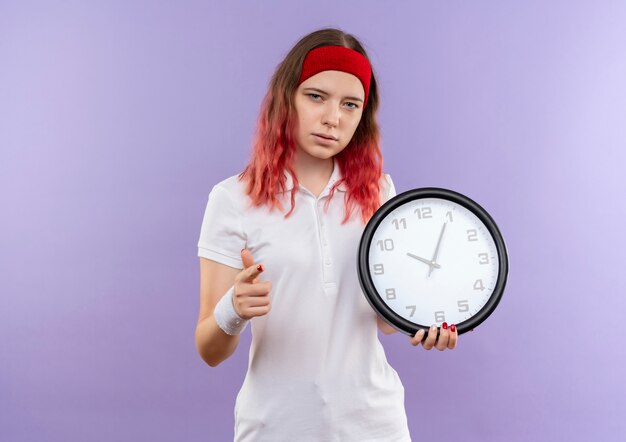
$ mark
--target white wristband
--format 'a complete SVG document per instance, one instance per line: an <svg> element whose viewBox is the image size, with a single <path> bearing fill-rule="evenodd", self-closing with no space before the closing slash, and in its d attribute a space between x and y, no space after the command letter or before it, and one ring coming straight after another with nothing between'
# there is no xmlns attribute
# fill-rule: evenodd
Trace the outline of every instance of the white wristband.
<svg viewBox="0 0 626 442"><path fill-rule="evenodd" d="M245 328L249 321L242 318L238 315L234 308L233 301L234 287L231 287L224 295L216 305L214 311L214 317L218 326L227 334L232 335L239 335Z"/></svg>

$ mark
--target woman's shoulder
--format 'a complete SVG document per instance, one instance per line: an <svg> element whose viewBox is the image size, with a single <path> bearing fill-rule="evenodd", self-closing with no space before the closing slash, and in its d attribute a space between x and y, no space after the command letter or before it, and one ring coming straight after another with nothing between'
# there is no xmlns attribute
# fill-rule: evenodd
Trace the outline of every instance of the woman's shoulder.
<svg viewBox="0 0 626 442"><path fill-rule="evenodd" d="M233 175L220 181L213 185L208 195L208 200L221 210L233 210L236 212L244 211L246 206L248 197L246 192L245 183L239 180L239 175Z"/></svg>
<svg viewBox="0 0 626 442"><path fill-rule="evenodd" d="M385 189L386 188L390 186L393 186L393 182L389 173L383 172L380 178L380 182L381 188Z"/></svg>
<svg viewBox="0 0 626 442"><path fill-rule="evenodd" d="M380 179L379 184L381 191L381 197L383 203L387 201L391 198L396 195L395 187L392 179L390 174L383 172Z"/></svg>
<svg viewBox="0 0 626 442"><path fill-rule="evenodd" d="M225 191L230 194L234 197L238 197L245 194L245 184L239 179L240 175L236 174L220 181L215 184L212 191L215 191L215 189L220 189Z"/></svg>

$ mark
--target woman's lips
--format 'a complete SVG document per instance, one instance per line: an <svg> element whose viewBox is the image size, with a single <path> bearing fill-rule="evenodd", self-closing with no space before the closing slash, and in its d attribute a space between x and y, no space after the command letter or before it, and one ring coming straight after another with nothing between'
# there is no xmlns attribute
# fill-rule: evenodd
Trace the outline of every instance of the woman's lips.
<svg viewBox="0 0 626 442"><path fill-rule="evenodd" d="M331 144L337 141L337 139L333 138L332 138L329 136L322 135L320 134L316 134L314 133L313 135L320 143L325 144Z"/></svg>

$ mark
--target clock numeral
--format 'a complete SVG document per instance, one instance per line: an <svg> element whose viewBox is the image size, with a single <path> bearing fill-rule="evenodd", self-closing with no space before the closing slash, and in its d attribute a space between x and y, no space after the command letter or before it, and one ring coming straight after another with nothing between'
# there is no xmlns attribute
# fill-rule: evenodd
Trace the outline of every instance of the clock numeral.
<svg viewBox="0 0 626 442"><path fill-rule="evenodd" d="M457 302L457 304L459 308L459 312L465 312L469 311L469 304L468 300L461 300Z"/></svg>
<svg viewBox="0 0 626 442"><path fill-rule="evenodd" d="M477 230L473 229L467 230L467 232L468 236L467 239L469 242L473 242L478 240L477 234Z"/></svg>
<svg viewBox="0 0 626 442"><path fill-rule="evenodd" d="M401 224L402 226L403 224L403 229L406 229L407 227L405 218L400 218L402 219L393 219L392 222L397 230L399 230Z"/></svg>
<svg viewBox="0 0 626 442"><path fill-rule="evenodd" d="M485 289L482 279L477 279L473 285L474 290L479 290L481 291Z"/></svg>
<svg viewBox="0 0 626 442"><path fill-rule="evenodd" d="M377 245L379 246L381 251L392 251L394 248L394 244L392 239L388 238L389 239L379 240L377 241Z"/></svg>
<svg viewBox="0 0 626 442"><path fill-rule="evenodd" d="M384 273L384 268L383 264L376 264L373 266L374 270L374 274L377 275L383 275Z"/></svg>
<svg viewBox="0 0 626 442"><path fill-rule="evenodd" d="M386 298L387 300L391 300L396 299L396 295L395 288L388 288L390 289L386 289L385 294L386 292Z"/></svg>
<svg viewBox="0 0 626 442"><path fill-rule="evenodd" d="M414 316L416 309L416 305L409 305L411 306L406 306L407 311L408 310L411 310L411 312L409 316L412 317Z"/></svg>
<svg viewBox="0 0 626 442"><path fill-rule="evenodd" d="M453 222L453 216L452 211L448 211L447 213L446 211L446 219L449 219L450 222Z"/></svg>
<svg viewBox="0 0 626 442"><path fill-rule="evenodd" d="M488 253L479 253L478 255L479 259L480 257L479 264L483 265L489 263L489 258Z"/></svg>
<svg viewBox="0 0 626 442"><path fill-rule="evenodd" d="M445 321L445 311L436 311L435 313L434 311L435 318L435 322L439 323Z"/></svg>
<svg viewBox="0 0 626 442"><path fill-rule="evenodd" d="M419 219L423 219L432 218L432 211L430 207L423 207L419 208L419 207L415 209L414 213L416 213L417 214Z"/></svg>

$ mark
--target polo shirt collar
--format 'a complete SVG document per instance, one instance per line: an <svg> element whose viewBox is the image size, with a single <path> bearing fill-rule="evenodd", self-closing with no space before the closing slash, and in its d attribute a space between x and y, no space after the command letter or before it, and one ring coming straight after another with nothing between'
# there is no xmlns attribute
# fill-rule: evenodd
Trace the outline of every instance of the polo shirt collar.
<svg viewBox="0 0 626 442"><path fill-rule="evenodd" d="M342 177L338 163L336 159L333 159L333 170L327 184L328 191L334 185L336 181L339 181ZM291 191L293 187L293 179L290 172L286 168L284 173L286 178L285 187L285 192ZM344 192L347 191L347 186L346 188L345 183L341 183L335 190L340 191Z"/></svg>

